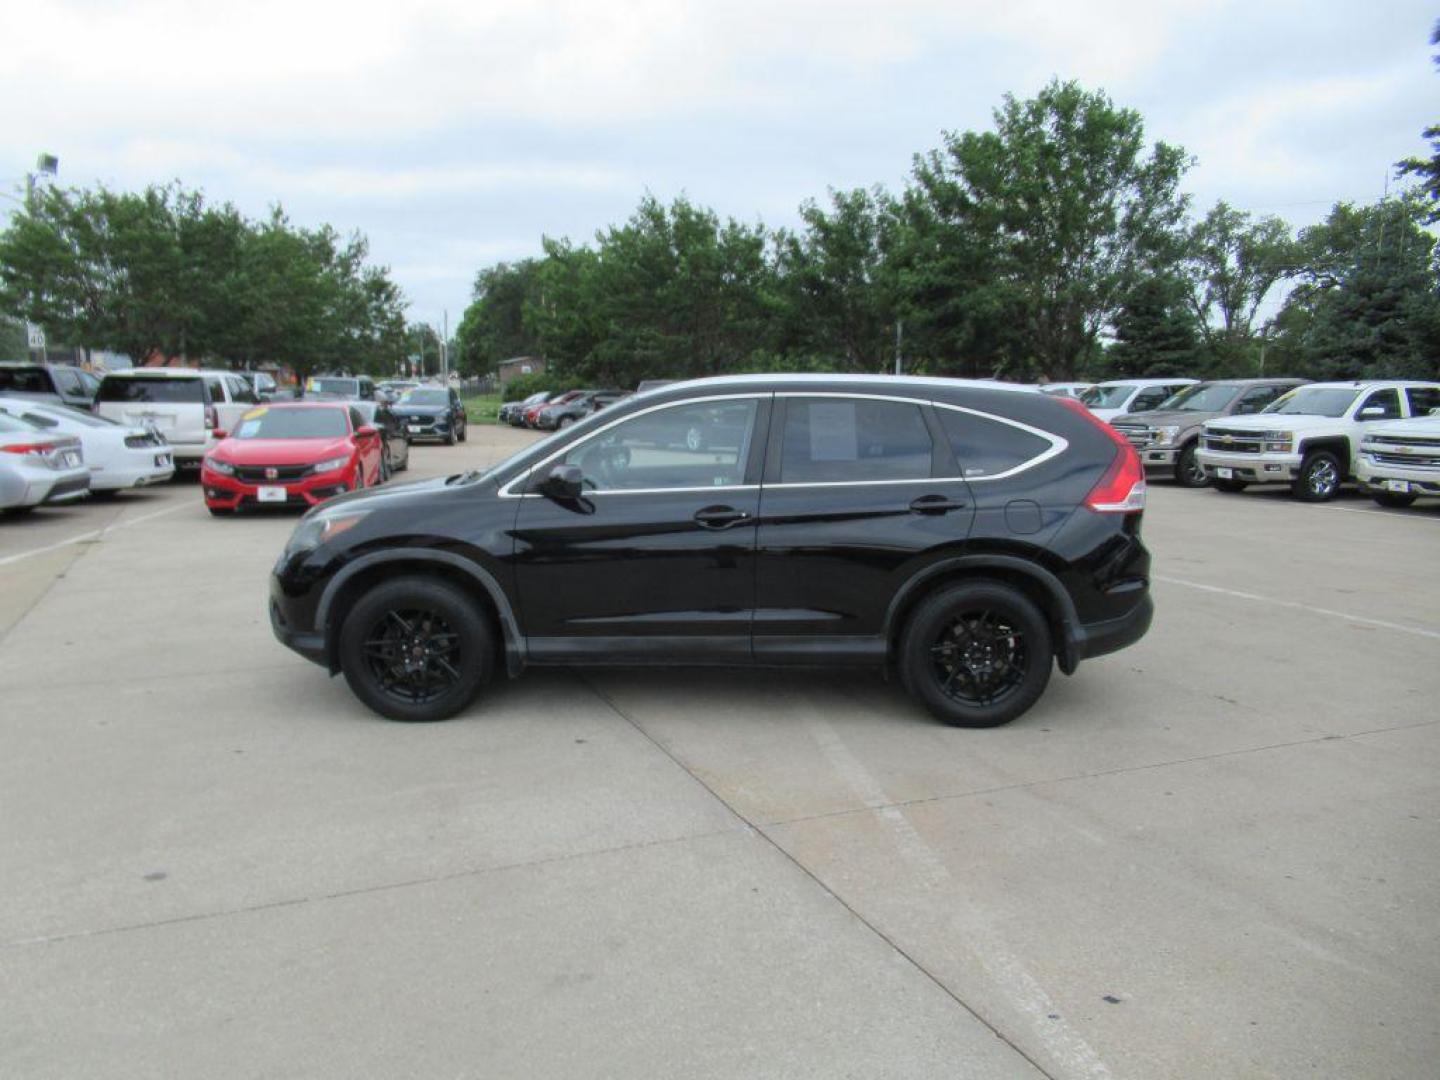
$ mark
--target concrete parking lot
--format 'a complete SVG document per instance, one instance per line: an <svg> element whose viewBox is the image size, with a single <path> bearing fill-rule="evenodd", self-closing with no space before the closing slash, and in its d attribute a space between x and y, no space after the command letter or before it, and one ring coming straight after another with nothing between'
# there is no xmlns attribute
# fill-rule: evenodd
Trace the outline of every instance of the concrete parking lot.
<svg viewBox="0 0 1440 1080"><path fill-rule="evenodd" d="M1435 1077L1440 1051L1440 511L1382 512L1358 497L1314 508L1277 494L1222 495L1153 485L1144 529L1155 556L1157 622L1139 646L1056 678L1042 703L1014 725L986 732L946 729L872 672L542 671L500 688L452 723L406 727L369 715L344 686L275 643L265 615L265 579L294 516L208 517L193 480L0 524L0 1077L1127 1077ZM416 447L412 477L494 461L528 437L478 427L465 447Z"/></svg>

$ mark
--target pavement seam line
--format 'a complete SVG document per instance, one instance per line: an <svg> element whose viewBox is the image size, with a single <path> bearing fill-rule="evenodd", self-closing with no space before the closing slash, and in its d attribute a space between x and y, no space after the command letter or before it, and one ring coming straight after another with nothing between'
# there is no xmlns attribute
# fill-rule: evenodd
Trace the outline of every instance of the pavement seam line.
<svg viewBox="0 0 1440 1080"><path fill-rule="evenodd" d="M109 533L143 523L185 508L189 503L178 502L163 509L131 519L116 521L102 528L73 536L42 547L20 552L9 556L0 557L0 566L9 565L34 556L50 553L77 544L104 539Z"/></svg>
<svg viewBox="0 0 1440 1080"><path fill-rule="evenodd" d="M546 866L589 857L599 857L726 835L741 830L721 829L553 856L532 860L470 868L429 877L390 882L307 896L294 897L239 907L177 916L140 923L17 939L0 943L0 950L22 949L160 928L182 924L214 920L279 909L485 876L490 874Z"/></svg>
<svg viewBox="0 0 1440 1080"><path fill-rule="evenodd" d="M1398 632L1440 640L1440 630L1436 630L1376 619L1312 605L1176 578L1152 574L1152 580L1169 584L1173 584L1211 593L1257 602L1266 603L1280 607L1333 617L1355 623Z"/></svg>
<svg viewBox="0 0 1440 1080"><path fill-rule="evenodd" d="M1058 1080L1029 1054L984 1017L902 946L848 903L806 866L787 851L767 832L765 827L752 822L693 771L663 743L620 707L604 692L578 671L571 669L577 679L593 693L608 708L632 727L704 790L751 832L759 837L787 862L798 870L853 918L892 950L939 990L1047 1080Z"/></svg>
<svg viewBox="0 0 1440 1080"><path fill-rule="evenodd" d="M777 828L852 815L904 809L912 807L1034 788L1123 775L1269 751L1330 742L1342 742L1369 736L1439 725L1440 720L1430 720L1342 734L1328 733L1309 738L1225 751L1192 757L1047 778L899 801L877 803L791 818L770 820L758 827Z"/></svg>

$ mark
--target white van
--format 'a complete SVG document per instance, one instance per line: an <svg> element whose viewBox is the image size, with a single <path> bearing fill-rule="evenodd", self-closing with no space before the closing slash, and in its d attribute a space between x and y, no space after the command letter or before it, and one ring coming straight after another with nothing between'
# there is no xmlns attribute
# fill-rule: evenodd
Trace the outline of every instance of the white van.
<svg viewBox="0 0 1440 1080"><path fill-rule="evenodd" d="M176 464L196 464L220 441L215 433L229 431L242 414L259 403L251 384L236 373L220 370L172 368L138 368L105 375L96 397L98 414L124 424L154 428L170 443Z"/></svg>

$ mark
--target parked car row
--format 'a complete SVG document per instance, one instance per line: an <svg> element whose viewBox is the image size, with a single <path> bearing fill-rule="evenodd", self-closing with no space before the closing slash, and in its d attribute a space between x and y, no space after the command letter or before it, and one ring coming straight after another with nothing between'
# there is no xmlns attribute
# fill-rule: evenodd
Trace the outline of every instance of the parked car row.
<svg viewBox="0 0 1440 1080"><path fill-rule="evenodd" d="M577 389L564 392L542 392L531 395L522 401L508 403L502 406L499 413L499 421L513 426L552 431L564 428L628 396L628 392L615 389Z"/></svg>

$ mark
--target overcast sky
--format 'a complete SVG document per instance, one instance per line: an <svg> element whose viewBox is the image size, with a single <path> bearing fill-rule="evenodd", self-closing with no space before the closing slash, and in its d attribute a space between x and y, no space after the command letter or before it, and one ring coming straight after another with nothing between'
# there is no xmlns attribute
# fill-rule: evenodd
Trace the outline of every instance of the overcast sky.
<svg viewBox="0 0 1440 1080"><path fill-rule="evenodd" d="M1070 0L889 0L885 4L834 0L620 0L546 3L521 0L349 0L345 3L113 0L0 0L0 178L11 192L41 150L58 155L62 184L137 187L176 178L257 216L278 200L297 222L361 230L410 298L412 319L458 322L477 268L538 252L542 234L588 240L598 228L625 219L647 189L665 201L682 192L725 215L774 226L794 223L798 204L833 187L902 186L913 153L937 146L942 131L984 128L1005 91L1029 97L1051 77L1074 78L1143 113L1149 138L1179 143L1199 159L1186 184L1201 209L1219 199L1306 225L1336 201L1378 198L1391 162L1423 150L1420 129L1440 119L1440 85L1426 41L1439 9L1418 0Z"/></svg>

